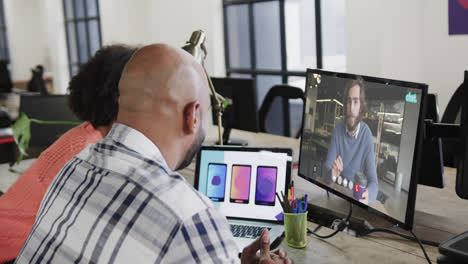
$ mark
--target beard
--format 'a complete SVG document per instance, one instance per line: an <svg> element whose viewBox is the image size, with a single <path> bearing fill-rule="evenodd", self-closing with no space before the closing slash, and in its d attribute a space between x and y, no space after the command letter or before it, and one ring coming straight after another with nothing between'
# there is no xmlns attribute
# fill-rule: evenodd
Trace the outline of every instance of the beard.
<svg viewBox="0 0 468 264"><path fill-rule="evenodd" d="M362 119L361 115L359 114L354 121L354 122L349 118L347 118L346 123L348 131L353 132L354 132L358 125Z"/></svg>
<svg viewBox="0 0 468 264"><path fill-rule="evenodd" d="M176 169L176 171L186 168L191 162L196 154L200 149L203 142L205 138L205 132L204 130L200 128L200 131L198 136L194 142L190 147L186 155L183 160L183 161Z"/></svg>

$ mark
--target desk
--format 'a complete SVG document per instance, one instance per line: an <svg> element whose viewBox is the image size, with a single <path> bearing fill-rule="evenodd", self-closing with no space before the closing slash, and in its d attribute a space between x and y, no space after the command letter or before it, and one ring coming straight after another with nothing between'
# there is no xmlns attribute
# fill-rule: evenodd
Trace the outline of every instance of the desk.
<svg viewBox="0 0 468 264"><path fill-rule="evenodd" d="M287 246L284 239L280 245L296 263L427 263L418 244L395 236L384 234L374 234L361 238L357 238L344 233L340 233L330 239L322 240L309 235L307 248L303 249L294 249ZM456 234L468 230L468 200L461 200L455 193L455 176L456 170L451 168L445 168L445 182L447 186L443 189L439 189L422 186L418 187L414 225L414 232L422 239L432 240L441 242ZM346 214L348 209L348 202L331 194L329 199L324 190L297 176L297 170L293 170L293 178L295 182L296 192L300 194L307 193L310 201L318 205L330 208L336 211ZM242 138L248 140L250 146L277 147L287 147L293 149L293 160L297 163L299 156L299 140L272 135L233 130L231 135L236 138ZM354 205L353 210L353 216L366 219L376 227L388 227L392 224ZM194 181L195 164L193 163L188 167L180 172L192 185ZM19 173L8 172L8 164L1 164L0 169L1 178L15 177L9 182L13 183ZM216 127L212 126L207 134L206 144L211 144L217 140L217 134ZM434 263L439 255L437 247L425 245L426 250ZM33 160L24 160L14 170L23 171L32 164ZM322 228L319 233L328 234L333 230ZM314 228L315 223L309 223L309 227ZM0 190L5 191L5 187L0 185Z"/></svg>
<svg viewBox="0 0 468 264"><path fill-rule="evenodd" d="M326 240L317 239L311 235L308 236L308 246L304 249L296 249L288 247L283 239L280 247L286 250L295 263L427 263L422 251L417 243L392 235L377 233L372 234L366 237L358 238L344 233L340 233L335 236ZM455 193L455 180L456 170L452 168L445 168L445 188L439 189L419 185L416 200L416 208L413 230L420 239L442 242L456 234L468 230L468 200L462 200ZM292 178L295 182L296 193L302 194L307 193L310 201L319 206L330 208L347 215L349 206L348 202L331 194L327 198L326 191L298 176L297 170L293 170ZM299 140L261 133L253 133L232 129L231 137L249 140L249 146L278 147L287 147L293 149L293 160L296 164L299 159ZM353 217L365 219L376 227L390 227L393 225L380 217L356 206L353 206ZM187 168L180 172L189 182L193 183L195 166L193 163ZM425 245L426 250L432 262L436 263L436 259L440 255L437 247ZM215 126L207 134L205 144L212 144L217 140ZM323 227L318 233L328 234L333 231ZM317 224L309 223L309 227L314 228ZM404 230L396 230L404 233Z"/></svg>

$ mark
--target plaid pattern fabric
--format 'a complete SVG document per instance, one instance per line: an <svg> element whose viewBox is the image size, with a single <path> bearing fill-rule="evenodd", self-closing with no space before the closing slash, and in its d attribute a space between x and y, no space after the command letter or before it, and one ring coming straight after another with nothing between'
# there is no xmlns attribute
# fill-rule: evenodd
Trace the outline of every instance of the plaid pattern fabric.
<svg viewBox="0 0 468 264"><path fill-rule="evenodd" d="M209 199L197 192L183 177L169 169L157 147L141 133L122 124L115 124L107 137L98 143L89 146L66 164L52 182L42 202L34 225L17 259L17 263L200 263L215 263L238 262L237 249L225 217L216 209Z"/></svg>

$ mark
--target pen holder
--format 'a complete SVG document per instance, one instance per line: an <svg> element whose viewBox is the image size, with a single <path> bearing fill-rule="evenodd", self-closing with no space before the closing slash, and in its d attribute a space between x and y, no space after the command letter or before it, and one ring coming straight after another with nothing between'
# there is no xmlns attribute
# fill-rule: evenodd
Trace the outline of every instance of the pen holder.
<svg viewBox="0 0 468 264"><path fill-rule="evenodd" d="M307 211L303 213L284 213L285 238L288 246L295 248L302 248L306 247L307 243Z"/></svg>

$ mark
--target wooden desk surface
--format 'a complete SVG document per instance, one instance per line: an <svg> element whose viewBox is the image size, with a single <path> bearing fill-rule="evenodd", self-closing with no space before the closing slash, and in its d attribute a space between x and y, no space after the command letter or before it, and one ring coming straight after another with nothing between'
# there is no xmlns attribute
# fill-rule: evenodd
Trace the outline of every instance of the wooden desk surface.
<svg viewBox="0 0 468 264"><path fill-rule="evenodd" d="M307 248L301 249L289 248L283 239L280 245L296 263L427 263L418 244L396 236L378 233L359 238L341 232L335 236L326 240L322 240L309 235ZM440 189L423 186L418 186L415 217L413 231L422 239L437 241L441 242L456 234L468 230L468 200L462 200L455 193L455 176L456 170L451 168L445 168L445 188ZM319 187L297 176L297 170L293 170L293 178L295 182L296 192L300 194L307 193L313 203L343 213L348 213L348 202L331 194L328 199L325 191ZM297 163L299 156L299 140L260 133L251 133L234 129L230 135L234 138L248 139L250 146L283 147L293 148L293 160ZM380 227L388 227L392 225L381 218L358 207L353 205L353 217L364 218L374 225ZM12 177L11 183L21 174L8 171L8 164L0 164L0 177ZM180 172L192 185L194 181L195 164L193 163L188 167ZM439 255L437 247L425 245L426 250L434 264ZM206 145L213 144L216 139L216 128L212 126L207 134ZM15 169L21 172L31 165L33 160L25 160ZM323 227L318 233L328 234L333 231ZM0 190L5 191L9 186L0 186ZM309 222L309 227L314 228L316 224Z"/></svg>

